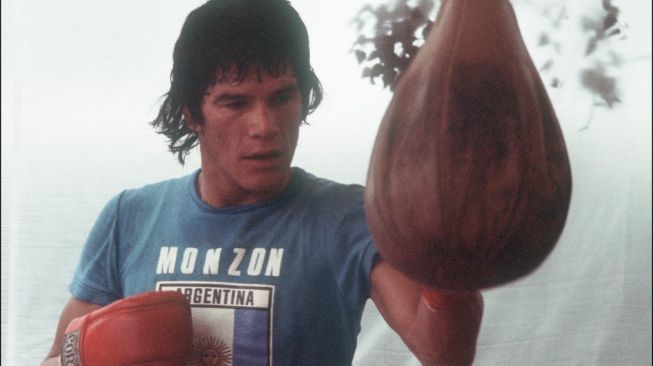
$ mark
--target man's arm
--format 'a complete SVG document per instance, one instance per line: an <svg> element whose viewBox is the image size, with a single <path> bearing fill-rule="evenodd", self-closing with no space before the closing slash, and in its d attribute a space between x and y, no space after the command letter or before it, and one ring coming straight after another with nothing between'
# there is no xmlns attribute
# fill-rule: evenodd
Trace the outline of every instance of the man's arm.
<svg viewBox="0 0 653 366"><path fill-rule="evenodd" d="M52 346L41 366L55 366L60 365L59 360L65 330L69 323L75 318L84 315L102 307L99 305L90 303L79 300L73 297L71 297L66 304L59 319L59 320L55 336Z"/></svg>
<svg viewBox="0 0 653 366"><path fill-rule="evenodd" d="M441 292L434 294L437 299L437 305L431 300L433 309L430 308L422 297L422 285L411 280L380 259L371 273L371 298L388 324L399 334L408 347L423 365L469 365L473 363L483 310L483 301L479 291L464 292Z"/></svg>

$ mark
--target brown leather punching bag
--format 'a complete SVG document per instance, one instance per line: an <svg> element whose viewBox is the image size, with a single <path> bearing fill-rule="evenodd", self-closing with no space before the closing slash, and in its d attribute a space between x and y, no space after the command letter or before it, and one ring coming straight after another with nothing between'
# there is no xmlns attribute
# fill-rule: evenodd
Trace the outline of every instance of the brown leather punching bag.
<svg viewBox="0 0 653 366"><path fill-rule="evenodd" d="M564 227L571 195L571 173L564 140L551 103L523 42L512 6L508 0L443 0L436 21L424 45L401 78L379 128L369 167L365 197L365 208L371 233L383 259L413 279L435 288L461 290L478 289L499 285L526 275L540 265L554 247Z"/></svg>

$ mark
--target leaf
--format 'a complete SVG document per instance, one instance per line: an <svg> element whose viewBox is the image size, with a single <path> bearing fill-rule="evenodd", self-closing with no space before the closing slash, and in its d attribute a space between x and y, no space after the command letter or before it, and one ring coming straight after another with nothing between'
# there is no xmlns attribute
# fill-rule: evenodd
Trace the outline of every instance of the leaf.
<svg viewBox="0 0 653 366"><path fill-rule="evenodd" d="M610 60L610 64L611 64L618 67L622 66L623 62L622 57L618 54L615 52L610 52L609 55Z"/></svg>
<svg viewBox="0 0 653 366"><path fill-rule="evenodd" d="M612 4L611 0L602 0L602 7L608 12L613 13L617 13L619 12L619 8L618 8L613 5Z"/></svg>
<svg viewBox="0 0 653 366"><path fill-rule="evenodd" d="M403 45L404 49L403 57L406 58L410 59L411 58L419 51L419 48L413 44L409 44L411 45Z"/></svg>
<svg viewBox="0 0 653 366"><path fill-rule="evenodd" d="M396 40L397 38L399 42L404 42L404 40L411 38L414 31L411 29L410 25L407 21L403 20L392 22L391 27L391 32Z"/></svg>
<svg viewBox="0 0 653 366"><path fill-rule="evenodd" d="M376 58L379 58L380 55L378 50L374 50L368 55L367 60L370 61Z"/></svg>
<svg viewBox="0 0 653 366"><path fill-rule="evenodd" d="M612 30L605 35L605 38L611 37L612 36L617 35L621 33L621 29L620 28L616 28Z"/></svg>
<svg viewBox="0 0 653 366"><path fill-rule="evenodd" d="M538 69L541 71L545 71L551 68L554 63L555 62L551 59L549 59Z"/></svg>
<svg viewBox="0 0 653 366"><path fill-rule="evenodd" d="M427 18L433 9L435 5L435 3L439 3L442 1L438 0L422 0L417 4L417 8L421 10L421 12L425 18Z"/></svg>
<svg viewBox="0 0 653 366"><path fill-rule="evenodd" d="M355 24L357 31L359 31L360 32L364 25L364 21L362 19L358 18L355 18L350 21L350 24Z"/></svg>
<svg viewBox="0 0 653 366"><path fill-rule="evenodd" d="M374 9L371 5L367 4L366 4L359 10L356 16L356 18L360 18L360 16L367 12L374 14Z"/></svg>
<svg viewBox="0 0 653 366"><path fill-rule="evenodd" d="M385 70L385 71L382 76L383 86L386 87L394 82L397 72L393 69L389 69L391 70Z"/></svg>
<svg viewBox="0 0 653 366"><path fill-rule="evenodd" d="M594 93L599 95L610 109L615 103L622 102L617 94L616 79L605 74L604 68L599 65L597 67L582 70L581 75L581 84L586 88Z"/></svg>
<svg viewBox="0 0 653 366"><path fill-rule="evenodd" d="M359 36L355 42L354 41L353 46L358 45L362 45L370 41L371 40L363 35L359 35Z"/></svg>
<svg viewBox="0 0 653 366"><path fill-rule="evenodd" d="M561 52L562 47L560 42L555 42L553 45L554 49L556 52L556 53L560 54Z"/></svg>
<svg viewBox="0 0 653 366"><path fill-rule="evenodd" d="M539 37L538 44L538 46L544 46L550 43L550 39L547 33L541 33Z"/></svg>
<svg viewBox="0 0 653 366"><path fill-rule="evenodd" d="M434 23L434 22L429 20L426 24L426 25L422 31L422 35L423 39L426 39Z"/></svg>
<svg viewBox="0 0 653 366"><path fill-rule="evenodd" d="M360 64L364 61L366 57L366 53L364 51L360 50L356 50L355 53L355 55L359 64Z"/></svg>
<svg viewBox="0 0 653 366"><path fill-rule="evenodd" d="M585 56L589 55L595 51L597 46L597 40L595 37L591 37L588 41L586 48L585 55Z"/></svg>
<svg viewBox="0 0 653 366"><path fill-rule="evenodd" d="M583 30L588 31L593 31L597 32L600 28L599 24L593 19L586 16L582 18L581 22L581 26Z"/></svg>
<svg viewBox="0 0 653 366"><path fill-rule="evenodd" d="M603 30L607 30L608 29L617 23L617 18L616 14L612 13L608 13L610 14L607 14L603 21Z"/></svg>
<svg viewBox="0 0 653 366"><path fill-rule="evenodd" d="M374 40L374 44L376 49L378 50L382 57L387 57L390 53L394 54L394 41L389 35L383 34L378 36Z"/></svg>
<svg viewBox="0 0 653 366"><path fill-rule="evenodd" d="M375 78L379 76L383 73L383 65L381 64L376 64L372 67L370 77L373 78Z"/></svg>
<svg viewBox="0 0 653 366"><path fill-rule="evenodd" d="M410 18L411 22L415 22L419 24L423 23L425 21L426 17L419 8L413 8L410 14Z"/></svg>

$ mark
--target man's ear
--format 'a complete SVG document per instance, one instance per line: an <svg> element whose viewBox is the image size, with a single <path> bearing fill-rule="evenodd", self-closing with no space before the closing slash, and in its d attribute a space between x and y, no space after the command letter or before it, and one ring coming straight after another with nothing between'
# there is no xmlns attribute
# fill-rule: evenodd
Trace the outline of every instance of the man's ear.
<svg viewBox="0 0 653 366"><path fill-rule="evenodd" d="M186 122L189 128L195 132L195 134L200 134L202 129L202 128L201 124L196 122L191 116L191 114L187 107L184 107L182 111L184 119Z"/></svg>

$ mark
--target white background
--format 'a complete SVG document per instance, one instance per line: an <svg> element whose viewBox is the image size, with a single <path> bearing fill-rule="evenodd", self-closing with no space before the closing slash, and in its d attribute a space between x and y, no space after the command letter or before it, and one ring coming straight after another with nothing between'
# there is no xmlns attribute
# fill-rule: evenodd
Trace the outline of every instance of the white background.
<svg viewBox="0 0 653 366"><path fill-rule="evenodd" d="M136 1L62 0L2 1L2 365L35 365L48 351L60 311L68 296L67 287L87 233L105 201L122 189L190 173L199 165L195 153L183 169L165 149L165 141L146 124L155 117L159 98L167 89L172 47L186 14L203 1L142 0ZM625 63L612 73L618 78L623 102L610 110L592 106L593 98L579 88L576 70L587 60L582 57L585 39L580 32L579 15L600 9L600 0L584 0L568 4L572 12L565 26L556 35L564 41L565 55L560 59L564 86L550 91L568 145L574 178L574 191L567 225L557 248L538 271L523 280L485 292L486 307L476 361L480 365L651 365L651 2L647 0L615 1L628 25L627 38L613 41ZM357 35L350 21L367 0L299 1L292 1L305 20L311 37L313 63L326 91L323 105L309 118L310 126L303 127L294 164L314 173L344 183L364 183L371 145L391 93L360 78L361 71L349 49ZM418 365L370 302L366 310L355 365ZM560 2L515 1L522 32L537 65L549 56L534 45L545 24L534 9Z"/></svg>

